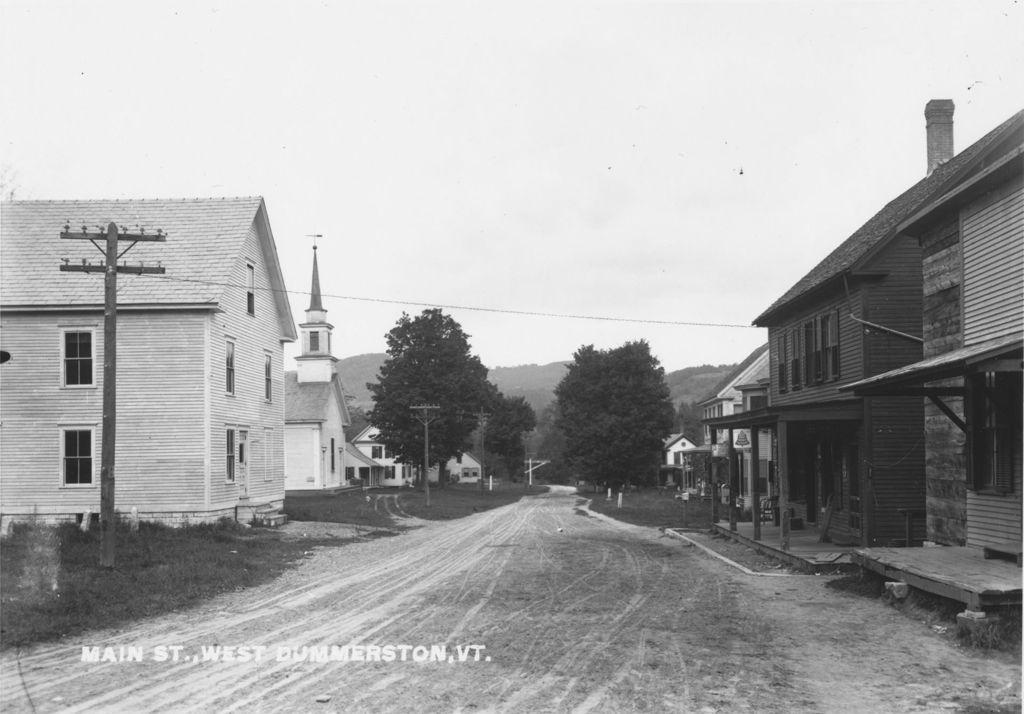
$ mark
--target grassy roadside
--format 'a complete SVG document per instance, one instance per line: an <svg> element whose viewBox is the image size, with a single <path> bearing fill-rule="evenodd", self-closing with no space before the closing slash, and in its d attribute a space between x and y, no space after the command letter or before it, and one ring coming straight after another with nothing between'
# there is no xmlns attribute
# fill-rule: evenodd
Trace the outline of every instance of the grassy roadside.
<svg viewBox="0 0 1024 714"><path fill-rule="evenodd" d="M442 489L430 487L430 505L426 506L426 493L417 489L370 489L366 491L351 491L330 495L306 496L286 499L284 511L291 520L335 522L386 528L401 528L400 517L407 516L428 520L447 520L459 518L516 502L525 496L547 492L544 486L525 487L521 484L497 484L492 491L482 490L476 484L454 484Z"/></svg>
<svg viewBox="0 0 1024 714"><path fill-rule="evenodd" d="M248 528L229 522L176 529L144 522L135 534L126 527L117 532L116 568L107 569L99 567L99 532L84 533L71 524L57 528L23 525L0 543L0 650L55 639L79 632L124 624L128 621L190 607L213 595L268 582L299 561L312 545L343 545L344 539L289 541L276 531Z"/></svg>
<svg viewBox="0 0 1024 714"><path fill-rule="evenodd" d="M611 500L607 499L604 493L580 493L581 497L592 499L590 509L606 515L636 525L656 527L711 529L711 502L693 498L686 502L676 500L671 492L661 493L652 489L638 492L627 492L623 494L622 507L618 508L618 496L613 494Z"/></svg>

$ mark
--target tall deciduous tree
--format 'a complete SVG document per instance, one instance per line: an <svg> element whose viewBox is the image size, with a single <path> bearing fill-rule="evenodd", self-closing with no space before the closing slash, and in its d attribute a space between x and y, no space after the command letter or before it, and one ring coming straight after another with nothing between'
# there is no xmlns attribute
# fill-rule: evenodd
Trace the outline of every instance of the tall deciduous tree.
<svg viewBox="0 0 1024 714"><path fill-rule="evenodd" d="M646 482L656 475L661 458L663 442L671 431L675 414L662 368L645 341L637 341L609 350L598 350L591 346L583 346L576 353L566 375L555 389L558 409L556 423L565 435L565 455L570 466L582 477L612 488L618 488L625 484Z"/></svg>
<svg viewBox="0 0 1024 714"><path fill-rule="evenodd" d="M429 424L430 463L444 466L449 458L461 454L469 447L471 435L477 424L477 412L490 404L491 391L487 379L488 369L470 351L468 337L455 320L438 309L427 309L414 318L404 313L386 337L388 357L380 368L377 382L367 384L375 404L368 417L379 432L381 439L402 463L423 464L424 428L411 407L424 404L437 405L436 419Z"/></svg>
<svg viewBox="0 0 1024 714"><path fill-rule="evenodd" d="M524 455L524 435L536 427L536 417L532 408L522 396L507 397L496 391L496 398L491 407L492 412L487 422L486 435L486 449L500 458L509 475L519 472Z"/></svg>

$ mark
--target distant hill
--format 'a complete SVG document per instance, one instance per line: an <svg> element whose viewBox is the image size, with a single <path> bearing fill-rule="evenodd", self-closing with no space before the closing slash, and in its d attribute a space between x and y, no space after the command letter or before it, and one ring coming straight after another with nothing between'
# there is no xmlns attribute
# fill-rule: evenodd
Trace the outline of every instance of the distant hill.
<svg viewBox="0 0 1024 714"><path fill-rule="evenodd" d="M728 375L737 367L736 363L716 366L708 365L684 368L666 374L666 382L669 387L673 403L677 405L681 402L687 402L694 403L708 398L713 389Z"/></svg>
<svg viewBox="0 0 1024 714"><path fill-rule="evenodd" d="M531 364L513 367L501 367L490 370L489 379L507 397L522 396L538 415L554 398L554 390L565 374L568 362L557 362L544 365Z"/></svg>
<svg viewBox="0 0 1024 714"><path fill-rule="evenodd" d="M539 365L535 364L493 368L489 374L489 378L505 396L522 396L538 414L554 399L554 389L565 373L569 361ZM673 403L677 405L681 402L695 402L705 398L720 381L735 368L734 365L705 365L678 370L665 374ZM372 399L365 383L376 381L380 366L386 358L385 353L371 353L340 359L337 366L347 394L351 396L354 404L366 410L372 408Z"/></svg>
<svg viewBox="0 0 1024 714"><path fill-rule="evenodd" d="M338 361L337 366L346 393L351 399L351 403L365 410L372 408L372 397L365 384L372 382L376 382L380 366L388 356L384 353L368 353L345 358Z"/></svg>

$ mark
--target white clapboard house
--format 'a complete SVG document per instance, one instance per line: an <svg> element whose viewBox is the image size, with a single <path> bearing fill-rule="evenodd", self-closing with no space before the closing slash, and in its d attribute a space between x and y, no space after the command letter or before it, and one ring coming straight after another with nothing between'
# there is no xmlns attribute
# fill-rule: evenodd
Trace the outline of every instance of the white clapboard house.
<svg viewBox="0 0 1024 714"><path fill-rule="evenodd" d="M99 512L104 348L103 274L59 271L62 260L100 262L103 256L88 241L59 239L66 225L100 232L111 221L134 232L163 230L167 242L140 243L121 260L165 267L165 275L123 275L118 278L115 506L124 515L134 508L141 518L175 524L230 518L246 521L264 516L271 523L284 498L284 423L283 344L297 338L265 204L261 197L239 198L167 200L33 201L4 202L0 208L0 340L11 358L0 369L0 518L6 523L33 517L46 521L75 520Z"/></svg>

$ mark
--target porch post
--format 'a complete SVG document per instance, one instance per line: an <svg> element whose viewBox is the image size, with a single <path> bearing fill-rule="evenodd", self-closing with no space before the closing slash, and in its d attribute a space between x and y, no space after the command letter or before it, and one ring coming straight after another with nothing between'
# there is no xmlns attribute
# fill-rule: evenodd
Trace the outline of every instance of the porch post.
<svg viewBox="0 0 1024 714"><path fill-rule="evenodd" d="M711 485L711 520L713 524L717 524L720 516L720 497L718 465L715 460L714 455L715 447L717 443L717 430L711 428L710 433L710 445L711 450L708 454L705 462L708 478Z"/></svg>
<svg viewBox="0 0 1024 714"><path fill-rule="evenodd" d="M760 500L761 494L759 484L759 429L753 425L751 428L751 492L752 506L753 538L758 541L761 540L761 515Z"/></svg>
<svg viewBox="0 0 1024 714"><path fill-rule="evenodd" d="M734 446L734 432L732 428L728 428L728 442L727 444L729 484L729 527L731 532L735 532L738 530L737 525L738 518L737 509L737 495L739 484L739 479L737 459L737 455Z"/></svg>
<svg viewBox="0 0 1024 714"><path fill-rule="evenodd" d="M790 519L788 503L789 491L788 448L787 422L780 420L776 424L777 433L776 476L779 488L779 509L781 541L780 546L783 551L788 551L790 544Z"/></svg>

